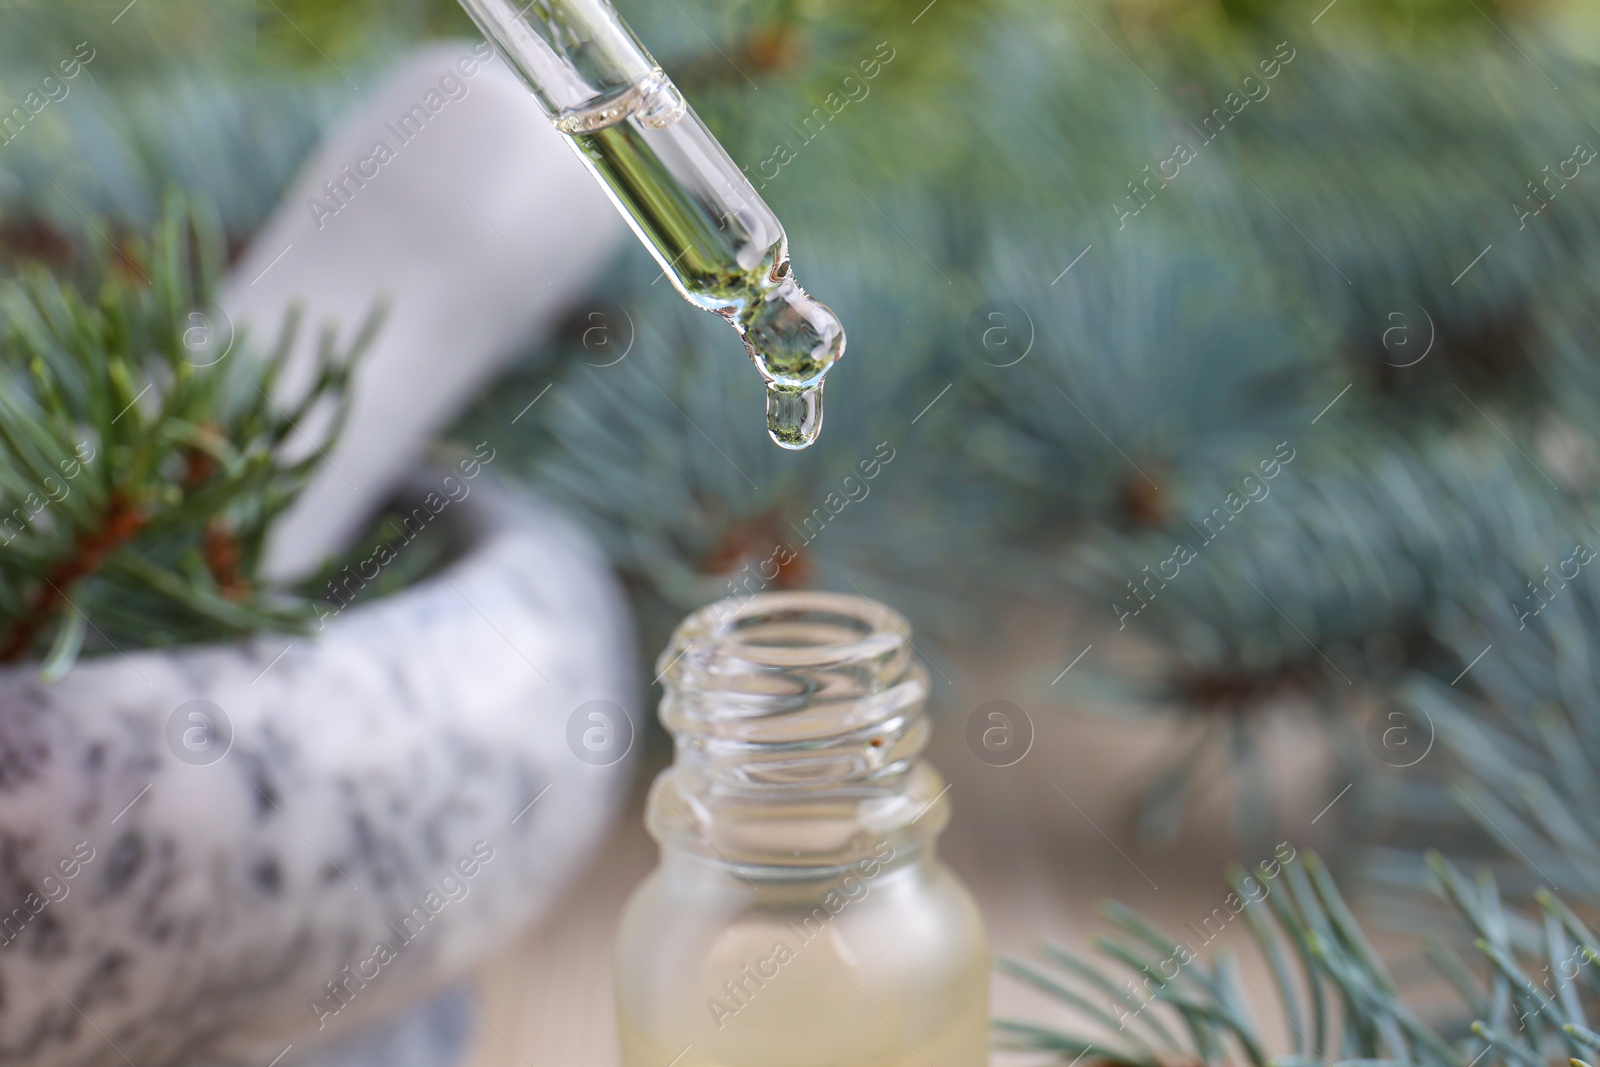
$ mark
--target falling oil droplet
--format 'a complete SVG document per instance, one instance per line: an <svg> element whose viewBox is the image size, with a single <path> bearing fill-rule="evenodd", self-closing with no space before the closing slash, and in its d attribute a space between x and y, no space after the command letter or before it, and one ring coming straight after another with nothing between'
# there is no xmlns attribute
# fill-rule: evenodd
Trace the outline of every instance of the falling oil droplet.
<svg viewBox="0 0 1600 1067"><path fill-rule="evenodd" d="M814 443L820 433L823 416L823 386L820 381L812 387L795 388L768 381L766 388L766 403L768 432L771 439L781 447L791 450L803 449Z"/></svg>

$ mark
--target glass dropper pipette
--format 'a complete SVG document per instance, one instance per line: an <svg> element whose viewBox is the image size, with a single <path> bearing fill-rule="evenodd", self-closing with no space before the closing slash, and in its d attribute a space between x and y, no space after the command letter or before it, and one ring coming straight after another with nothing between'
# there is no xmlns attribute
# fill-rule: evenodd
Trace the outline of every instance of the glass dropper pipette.
<svg viewBox="0 0 1600 1067"><path fill-rule="evenodd" d="M776 216L606 0L459 0L501 55L529 86L537 100L611 198L680 293L694 306L721 314L735 327L765 382L768 433L777 444L790 450L808 447L821 431L823 378L845 350L845 335L837 316L803 290L791 273L785 233Z"/></svg>

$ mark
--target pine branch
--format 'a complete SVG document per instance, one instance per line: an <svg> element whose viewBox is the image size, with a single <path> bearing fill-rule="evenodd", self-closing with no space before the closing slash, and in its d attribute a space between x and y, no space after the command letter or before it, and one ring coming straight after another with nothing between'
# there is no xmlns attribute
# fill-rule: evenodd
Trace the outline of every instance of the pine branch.
<svg viewBox="0 0 1600 1067"><path fill-rule="evenodd" d="M1165 934L1135 913L1114 903L1105 910L1117 933L1096 943L1097 959L1046 944L1040 961L1006 959L1001 970L1043 992L1087 1021L1070 1028L1012 1019L996 1024L1004 1043L1104 1065L1159 1067L1190 1065L1414 1064L1420 1067L1542 1067L1592 1057L1600 1044L1588 1021L1600 998L1600 946L1593 931L1553 894L1543 894L1535 911L1510 910L1500 903L1492 880L1469 881L1438 855L1428 859L1437 890L1479 949L1474 964L1436 953L1436 963L1462 994L1454 1013L1432 1021L1404 995L1319 860L1312 855L1271 860L1251 872L1235 867L1228 877L1233 892L1189 941ZM1274 989L1264 991L1243 977L1231 956L1209 943L1240 915L1273 976ZM1291 1047L1274 1051L1271 1036L1281 1021L1289 1026ZM1252 991L1268 1000L1271 1014L1264 1016L1250 1007ZM1519 927L1536 931L1529 939L1514 936Z"/></svg>
<svg viewBox="0 0 1600 1067"><path fill-rule="evenodd" d="M1550 527L1546 552L1522 560L1519 568L1465 580L1437 613L1437 628L1461 667L1416 674L1398 695L1400 709L1421 736L1438 737L1440 758L1411 772L1395 788L1408 794L1387 834L1398 849L1412 842L1449 840L1499 856L1507 891L1525 897L1541 886L1558 886L1600 900L1600 799L1595 772L1600 760L1600 596L1590 573L1600 541L1582 511ZM1379 876L1394 882L1405 861L1402 855L1379 867ZM1480 832L1476 840L1462 830L1474 827Z"/></svg>
<svg viewBox="0 0 1600 1067"><path fill-rule="evenodd" d="M279 364L297 328L291 317L271 359L254 350L209 301L222 264L222 241L214 217L173 200L153 238L99 254L89 292L36 266L0 283L0 539L0 663L45 655L49 677L66 670L83 646L121 648L207 640L268 628L296 628L310 615L305 602L262 588L252 578L269 524L291 502L338 431L350 365L376 328L376 316L348 349L337 353L326 333L312 383L293 403L274 399ZM324 427L305 458L290 458L288 438L310 424Z"/></svg>
<svg viewBox="0 0 1600 1067"><path fill-rule="evenodd" d="M68 554L55 562L28 595L25 613L14 619L0 641L0 663L14 662L29 652L38 636L64 604L70 603L68 592L82 580L98 572L109 553L121 548L144 527L147 517L142 509L130 505L121 489L113 489L104 513L93 527L78 534Z"/></svg>

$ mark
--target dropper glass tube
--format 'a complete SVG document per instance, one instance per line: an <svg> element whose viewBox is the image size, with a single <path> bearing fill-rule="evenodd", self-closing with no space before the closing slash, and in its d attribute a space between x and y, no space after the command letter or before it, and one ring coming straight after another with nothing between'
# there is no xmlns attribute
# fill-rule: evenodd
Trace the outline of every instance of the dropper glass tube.
<svg viewBox="0 0 1600 1067"><path fill-rule="evenodd" d="M790 268L786 236L779 220L608 2L601 0L459 0L510 66L523 78L552 121L603 187L679 292L693 305L722 315L735 327L765 382L768 433L778 445L792 450L809 446L821 431L823 378L844 352L845 334L836 315L801 289Z"/></svg>

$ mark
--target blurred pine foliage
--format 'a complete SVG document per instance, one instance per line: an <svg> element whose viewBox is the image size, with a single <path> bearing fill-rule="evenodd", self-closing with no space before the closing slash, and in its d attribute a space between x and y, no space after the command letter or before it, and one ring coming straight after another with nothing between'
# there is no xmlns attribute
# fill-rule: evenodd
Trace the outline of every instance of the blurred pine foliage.
<svg viewBox="0 0 1600 1067"><path fill-rule="evenodd" d="M799 277L847 322L851 350L832 379L823 443L796 456L766 446L755 379L723 325L682 305L641 251L629 247L591 298L465 421L502 427L546 384L551 396L518 424L520 470L592 523L655 628L715 595L810 583L893 598L936 643L982 633L984 610L1016 594L1072 605L1087 631L1154 647L1164 670L1124 681L1123 708L1195 717L1228 737L1248 738L1255 715L1288 703L1318 706L1331 724L1348 718L1354 694L1381 699L1418 672L1449 679L1467 663L1443 622L1468 580L1486 580L1508 606L1595 494L1600 183L1577 147L1600 148L1600 16L1567 0L1079 0L1063 5L1032 0L680 0L619 6L787 224ZM82 40L96 51L64 102L47 106L0 153L0 256L82 261L82 214L103 219L108 240L151 225L167 185L215 202L233 248L249 236L322 130L408 41L471 29L448 0L328 5L308 0L140 0L136 3L8 3L0 53L0 102L19 100ZM1133 618L1114 607L1284 442L1296 458ZM1158 833L1182 779L1152 801L1146 827ZM893 454L868 483L860 469L884 448Z"/></svg>
<svg viewBox="0 0 1600 1067"><path fill-rule="evenodd" d="M217 210L234 252L265 217L322 132L399 51L430 31L467 32L471 26L452 6L420 0L327 4L309 0L78 0L8 0L0 11L0 117L25 112L0 132L0 256L68 262L84 255L85 217L97 219L107 240L120 240L155 227L165 194L173 185ZM60 64L87 56L69 78Z"/></svg>
<svg viewBox="0 0 1600 1067"><path fill-rule="evenodd" d="M583 343L598 302L510 383L522 398L555 383L524 438L528 476L591 518L655 619L730 592L727 581L786 543L798 554L769 584L810 583L895 597L929 635L970 638L974 596L999 606L1014 592L1077 605L1086 638L1154 646L1164 669L1120 680L1115 707L1190 717L1225 736L1248 764L1255 715L1304 704L1354 740L1340 743L1352 773L1379 770L1350 719L1422 672L1449 680L1467 663L1441 615L1463 588L1489 583L1505 612L1594 496L1600 184L1581 150L1600 148L1600 22L1589 7L1553 2L1337 0L1335 4L1116 0L1062 4L900 0L680 3L623 10L786 223L799 277L847 323L851 349L831 380L827 429L820 446L796 457L762 447L755 382L721 324L678 304L642 253L629 247L603 295L637 327L628 357L615 365ZM899 451L872 498L802 545L794 528L880 440ZM1296 456L1218 536L1196 533L1282 444ZM1120 615L1131 590L1183 540L1196 554L1134 618ZM1147 831L1170 834L1187 788L1179 753L1144 816ZM810 138L800 123L833 92L858 96ZM857 68L882 42L895 56L868 82ZM475 417L505 425L509 401L489 400ZM794 157L771 173L778 145Z"/></svg>
<svg viewBox="0 0 1600 1067"><path fill-rule="evenodd" d="M233 329L210 299L221 270L223 243L216 218L170 199L153 238L130 241L126 249L98 249L81 287L36 263L0 283L0 664L42 659L45 679L59 677L85 649L101 652L202 641L264 629L303 629L314 618L311 602L261 586L258 568L268 527L296 497L339 430L351 362L370 339L376 316L345 351L335 350L333 332L324 332L310 380L293 399L280 393L278 374L297 330L297 316L289 317L270 356Z"/></svg>

